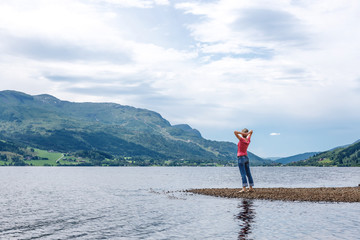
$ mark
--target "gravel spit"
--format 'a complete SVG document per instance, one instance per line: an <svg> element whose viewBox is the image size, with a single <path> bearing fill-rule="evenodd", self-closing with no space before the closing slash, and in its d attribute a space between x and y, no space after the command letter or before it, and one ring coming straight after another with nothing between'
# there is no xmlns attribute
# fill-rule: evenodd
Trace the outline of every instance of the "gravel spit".
<svg viewBox="0 0 360 240"><path fill-rule="evenodd" d="M236 188L220 188L198 189L193 189L185 190L185 192L219 197L232 198L258 199L271 200L294 201L324 202L360 202L360 187L344 187L328 188L323 187L319 188L254 188L254 192L250 192L238 193L242 189Z"/></svg>

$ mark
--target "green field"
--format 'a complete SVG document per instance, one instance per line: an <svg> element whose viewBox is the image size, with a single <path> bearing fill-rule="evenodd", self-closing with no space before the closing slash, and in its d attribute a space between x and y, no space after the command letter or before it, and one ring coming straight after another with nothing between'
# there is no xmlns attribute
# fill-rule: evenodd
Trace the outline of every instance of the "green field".
<svg viewBox="0 0 360 240"><path fill-rule="evenodd" d="M30 160L24 161L30 165L35 166L48 166L69 165L78 165L79 163L79 159L83 162L89 162L90 160L86 158L78 158L74 156L71 155L67 156L67 155L63 153L55 152L37 149L35 149L35 152L38 157L42 158L46 158L49 160Z"/></svg>
<svg viewBox="0 0 360 240"><path fill-rule="evenodd" d="M28 165L38 166L42 166L46 165L57 166L56 161L64 156L62 153L56 152L50 152L45 150L35 149L34 149L37 156L41 158L46 158L49 160L27 160L26 163L30 164Z"/></svg>
<svg viewBox="0 0 360 240"><path fill-rule="evenodd" d="M50 151L33 148L26 148L26 151L29 157L25 157L21 155L15 153L7 152L0 152L4 155L7 155L8 160L0 160L0 166L16 165L13 159L15 156L23 161L26 165L35 166L48 166L71 165L79 165L79 163L89 163L91 159L77 157L59 152ZM40 159L32 159L36 157Z"/></svg>
<svg viewBox="0 0 360 240"><path fill-rule="evenodd" d="M319 161L319 163L328 164L334 163L333 162L333 161L327 158L326 159Z"/></svg>

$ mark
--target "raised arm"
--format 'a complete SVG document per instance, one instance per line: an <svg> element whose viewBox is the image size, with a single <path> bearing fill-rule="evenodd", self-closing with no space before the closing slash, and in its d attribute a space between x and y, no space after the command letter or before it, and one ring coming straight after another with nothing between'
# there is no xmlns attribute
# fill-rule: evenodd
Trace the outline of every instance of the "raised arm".
<svg viewBox="0 0 360 240"><path fill-rule="evenodd" d="M253 130L250 130L247 134L246 138L250 139L253 133Z"/></svg>
<svg viewBox="0 0 360 240"><path fill-rule="evenodd" d="M241 135L241 132L235 130L234 132L235 136L239 139L240 142L241 137L240 133Z"/></svg>

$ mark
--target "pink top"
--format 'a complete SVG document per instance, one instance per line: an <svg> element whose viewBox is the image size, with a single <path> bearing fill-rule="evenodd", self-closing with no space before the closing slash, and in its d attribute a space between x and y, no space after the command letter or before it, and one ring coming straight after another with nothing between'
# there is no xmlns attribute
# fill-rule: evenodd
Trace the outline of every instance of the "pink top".
<svg viewBox="0 0 360 240"><path fill-rule="evenodd" d="M241 139L238 143L238 147L237 156L240 157L238 156L243 156L247 155L247 149L250 143L251 134L250 136L249 134L249 138L241 138Z"/></svg>

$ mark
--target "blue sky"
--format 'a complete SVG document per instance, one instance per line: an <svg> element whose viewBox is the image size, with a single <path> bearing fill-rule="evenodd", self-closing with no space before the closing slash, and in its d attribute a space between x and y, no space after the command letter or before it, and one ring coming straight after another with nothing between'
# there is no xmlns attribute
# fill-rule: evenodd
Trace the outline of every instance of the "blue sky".
<svg viewBox="0 0 360 240"><path fill-rule="evenodd" d="M76 101L113 102L157 111L173 124L186 123L199 130L206 139L237 142L232 132L246 127L254 130L253 140L249 150L262 157L287 156L310 151L321 151L360 140L360 66L360 2L356 0L336 1L285 0L275 1L179 1L157 0L6 0L0 2L0 90L11 89L33 94L49 93L63 100Z"/></svg>

